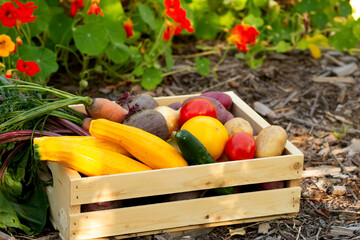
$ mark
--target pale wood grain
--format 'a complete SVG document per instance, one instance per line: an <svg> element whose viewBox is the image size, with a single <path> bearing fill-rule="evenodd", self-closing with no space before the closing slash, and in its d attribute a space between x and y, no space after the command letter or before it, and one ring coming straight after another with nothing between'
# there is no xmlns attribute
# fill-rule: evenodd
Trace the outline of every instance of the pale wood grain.
<svg viewBox="0 0 360 240"><path fill-rule="evenodd" d="M73 225L73 230L71 233L71 239L81 239L94 238L104 236L109 236L171 228L176 227L227 221L238 219L242 219L260 217L297 212L299 208L299 201L300 187L255 192L229 195L163 203L95 212L75 214L71 216L71 225Z"/></svg>

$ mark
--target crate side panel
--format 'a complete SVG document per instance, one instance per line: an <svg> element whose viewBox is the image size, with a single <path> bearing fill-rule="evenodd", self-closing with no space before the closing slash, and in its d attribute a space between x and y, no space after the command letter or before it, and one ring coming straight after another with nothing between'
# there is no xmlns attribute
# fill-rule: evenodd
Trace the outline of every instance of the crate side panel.
<svg viewBox="0 0 360 240"><path fill-rule="evenodd" d="M231 92L226 93L231 97L233 101L232 112L234 116L241 117L248 121L251 125L257 134L261 129L262 129L270 125L267 121L260 116L260 115L241 99L235 94L235 93Z"/></svg>
<svg viewBox="0 0 360 240"><path fill-rule="evenodd" d="M83 178L72 181L72 189L71 204L75 205L81 204L132 198L180 192L184 192L205 189L229 186L241 185L275 181L297 179L301 178L302 157L289 155L284 156L218 163L185 167L168 169L164 169L142 172Z"/></svg>
<svg viewBox="0 0 360 240"><path fill-rule="evenodd" d="M73 231L70 234L76 239L83 239L117 235L186 226L250 218L260 217L297 212L299 208L300 188L298 187L247 193L197 199L156 204L95 212L76 214L70 217Z"/></svg>
<svg viewBox="0 0 360 240"><path fill-rule="evenodd" d="M50 215L50 219L55 228L59 230L63 239L68 239L70 230L69 221L70 223L70 214L80 213L80 206L70 206L71 192L70 193L71 186L71 179L77 178L78 173L68 168L61 164L50 162L48 162L49 169L51 170L53 178L53 186L48 186L46 189L47 194L50 205L49 213Z"/></svg>

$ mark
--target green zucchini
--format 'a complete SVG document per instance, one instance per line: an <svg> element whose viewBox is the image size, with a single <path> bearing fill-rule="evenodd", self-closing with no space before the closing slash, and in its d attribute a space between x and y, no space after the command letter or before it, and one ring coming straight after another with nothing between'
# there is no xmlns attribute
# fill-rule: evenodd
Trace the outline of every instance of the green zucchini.
<svg viewBox="0 0 360 240"><path fill-rule="evenodd" d="M198 165L202 164L217 163L210 154L202 143L192 134L188 131L183 129L177 131L173 136L175 140L177 145L181 152L184 158L188 163L190 165ZM216 194L221 195L231 194L235 192L233 187L224 187L220 188L213 189Z"/></svg>

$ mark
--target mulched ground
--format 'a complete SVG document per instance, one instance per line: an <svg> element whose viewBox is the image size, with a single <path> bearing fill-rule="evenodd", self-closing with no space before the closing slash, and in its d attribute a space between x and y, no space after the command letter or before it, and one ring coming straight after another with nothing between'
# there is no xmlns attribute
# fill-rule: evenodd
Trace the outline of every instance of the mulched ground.
<svg viewBox="0 0 360 240"><path fill-rule="evenodd" d="M106 84L94 82L82 94L92 96L103 96L115 100L126 90L135 93L146 92L155 96L164 96L196 93L213 90L226 91L233 91L252 107L261 112L267 110L268 114L263 116L269 123L283 126L288 131L288 139L304 153L304 177L301 185L302 189L301 208L298 216L293 219L287 219L212 228L207 231L188 232L176 239L269 239L360 239L360 182L359 177L360 153L360 61L358 57L332 51L326 52L321 59L314 60L308 52L296 51L284 54L274 53L268 55L263 65L255 70L250 69L243 61L235 57L235 52L230 53L217 70L218 77L204 77L194 72L183 72L167 77L162 84L153 91L143 91L139 85ZM194 57L183 55L175 59L175 68L183 68L194 65ZM41 237L15 236L19 239L59 239L57 232L49 228ZM131 239L155 240L174 239L174 234L159 234ZM62 82L58 79L54 85L68 91L75 91L76 87L67 82ZM207 55L213 64L220 59L219 55Z"/></svg>

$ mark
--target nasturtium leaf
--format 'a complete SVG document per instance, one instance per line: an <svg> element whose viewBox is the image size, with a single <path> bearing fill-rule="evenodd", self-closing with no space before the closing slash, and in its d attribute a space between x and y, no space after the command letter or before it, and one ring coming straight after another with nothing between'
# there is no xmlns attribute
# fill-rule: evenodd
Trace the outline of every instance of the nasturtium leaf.
<svg viewBox="0 0 360 240"><path fill-rule="evenodd" d="M331 46L340 51L349 50L347 49L355 48L357 45L359 41L359 39L355 37L354 36L352 28L344 28L346 29L342 29L329 37L329 42Z"/></svg>
<svg viewBox="0 0 360 240"><path fill-rule="evenodd" d="M97 55L103 52L109 41L107 34L107 31L103 24L92 23L92 24L81 25L73 28L73 36L75 44L79 51L85 54L92 55L92 56Z"/></svg>
<svg viewBox="0 0 360 240"><path fill-rule="evenodd" d="M267 6L268 2L268 0L253 0L253 1L255 5L255 6L259 7L263 7Z"/></svg>
<svg viewBox="0 0 360 240"><path fill-rule="evenodd" d="M140 15L144 21L145 22L149 25L152 30L155 30L156 28L155 16L154 12L151 8L150 6L143 4L139 2L138 4L138 8Z"/></svg>
<svg viewBox="0 0 360 240"><path fill-rule="evenodd" d="M343 17L347 17L348 15L352 14L352 8L348 0L344 1L345 0L341 0L339 5L339 9L341 14ZM360 0L356 0L358 1Z"/></svg>
<svg viewBox="0 0 360 240"><path fill-rule="evenodd" d="M231 8L232 8L237 11L239 11L243 10L246 6L247 0L232 0L234 1L230 1Z"/></svg>
<svg viewBox="0 0 360 240"><path fill-rule="evenodd" d="M117 0L108 0L104 1L101 1L100 5L102 10L104 14L104 16L97 16L100 18L104 17L105 21L109 20L114 21L118 21L124 18L124 10L122 6L121 1Z"/></svg>
<svg viewBox="0 0 360 240"><path fill-rule="evenodd" d="M234 16L233 12L231 11L227 11L226 13L220 16L220 25L229 29L233 26L236 19Z"/></svg>
<svg viewBox="0 0 360 240"><path fill-rule="evenodd" d="M204 16L196 21L195 30L195 36L200 39L211 40L215 38L219 32L219 25L218 27L219 20L219 16L215 13L212 12Z"/></svg>
<svg viewBox="0 0 360 240"><path fill-rule="evenodd" d="M167 70L171 70L172 69L174 65L174 61L172 57L172 50L170 46L171 45L166 45L165 50L164 48L165 61Z"/></svg>
<svg viewBox="0 0 360 240"><path fill-rule="evenodd" d="M302 13L314 11L317 9L317 0L303 0L298 2L297 2L294 7L294 10L297 12Z"/></svg>
<svg viewBox="0 0 360 240"><path fill-rule="evenodd" d="M119 44L124 43L124 42L126 38L126 33L123 27L123 21L118 20L118 21L107 20L103 22L107 31L107 33L111 43L115 44Z"/></svg>
<svg viewBox="0 0 360 240"><path fill-rule="evenodd" d="M302 50L306 50L308 48L308 44L306 40L307 39L302 38L297 44L298 48Z"/></svg>
<svg viewBox="0 0 360 240"><path fill-rule="evenodd" d="M48 28L52 15L50 14L50 10L45 0L34 0L34 5L38 6L38 8L33 10L33 15L38 17L33 22L25 23L29 25L31 37L32 36L34 36L38 35Z"/></svg>
<svg viewBox="0 0 360 240"><path fill-rule="evenodd" d="M153 68L151 68L145 70L142 76L141 83L141 85L144 89L149 90L155 89L157 85L159 85L162 81L162 74L161 70Z"/></svg>
<svg viewBox="0 0 360 240"><path fill-rule="evenodd" d="M49 36L52 41L56 44L67 45L71 39L72 38L72 34L71 27L73 20L65 15L66 14L58 14L53 16L49 24Z"/></svg>
<svg viewBox="0 0 360 240"><path fill-rule="evenodd" d="M145 32L147 28L147 25L146 24L138 12L137 12L131 19L133 23L133 29L134 31Z"/></svg>
<svg viewBox="0 0 360 240"><path fill-rule="evenodd" d="M35 79L39 79L40 81L44 82L48 76L52 73L56 72L58 69L58 65L56 59L56 55L54 52L47 48L39 47L32 47L24 44L18 47L19 58L25 61L32 61L36 62L41 70L41 71L33 76Z"/></svg>
<svg viewBox="0 0 360 240"><path fill-rule="evenodd" d="M310 18L310 22L313 26L324 27L325 27L328 22L329 19L328 18L327 14L326 14L323 12L316 12L313 16L312 14Z"/></svg>
<svg viewBox="0 0 360 240"><path fill-rule="evenodd" d="M188 4L188 5L192 11L196 12L198 11L200 12L198 13L203 12L211 11L211 10L208 4L207 0L196 0L189 3Z"/></svg>
<svg viewBox="0 0 360 240"><path fill-rule="evenodd" d="M354 25L352 28L353 33L356 38L359 39L360 42L360 20L358 20Z"/></svg>
<svg viewBox="0 0 360 240"><path fill-rule="evenodd" d="M250 25L258 29L259 28L264 25L264 21L261 17L257 17L251 14L250 14L244 18L244 21L245 23Z"/></svg>
<svg viewBox="0 0 360 240"><path fill-rule="evenodd" d="M207 58L203 58L201 59L197 56L195 59L195 63L197 71L202 75L205 75L209 73L210 67L210 60Z"/></svg>
<svg viewBox="0 0 360 240"><path fill-rule="evenodd" d="M125 44L115 44L109 43L105 50L105 52L110 59L115 63L118 64L122 64L126 62L129 58L130 54L130 52L128 48Z"/></svg>
<svg viewBox="0 0 360 240"><path fill-rule="evenodd" d="M129 48L130 58L135 64L136 65L137 65L141 64L143 60L143 56L141 54L139 50L140 49L134 46L130 46Z"/></svg>
<svg viewBox="0 0 360 240"><path fill-rule="evenodd" d="M280 41L277 45L276 47L276 51L280 53L283 53L289 51L291 47L290 43L284 41Z"/></svg>

